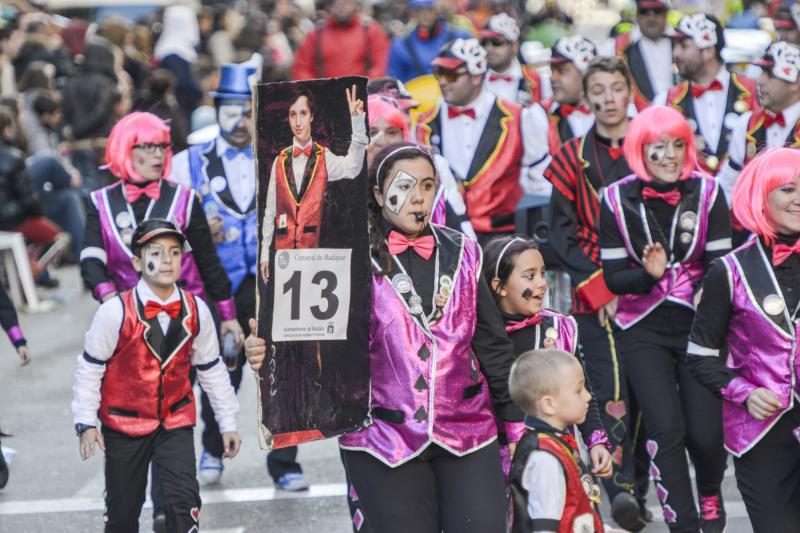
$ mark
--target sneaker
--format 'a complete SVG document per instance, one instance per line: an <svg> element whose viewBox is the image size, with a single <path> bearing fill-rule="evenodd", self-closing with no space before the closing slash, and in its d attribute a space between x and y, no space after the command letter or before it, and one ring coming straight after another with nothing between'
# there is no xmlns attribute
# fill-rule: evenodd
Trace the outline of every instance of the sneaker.
<svg viewBox="0 0 800 533"><path fill-rule="evenodd" d="M221 458L215 457L204 449L202 453L199 465L198 472L200 480L206 485L212 485L220 482L224 467Z"/></svg>
<svg viewBox="0 0 800 533"><path fill-rule="evenodd" d="M642 517L639 505L636 499L633 495L626 492L621 492L615 496L612 502L611 509L612 518L618 525L626 530L633 532L641 531L647 525Z"/></svg>
<svg viewBox="0 0 800 533"><path fill-rule="evenodd" d="M309 485L302 473L287 473L279 478L275 483L279 489L292 492L304 491L309 489Z"/></svg>
<svg viewBox="0 0 800 533"><path fill-rule="evenodd" d="M721 494L713 496L700 496L700 505L702 524L702 529L703 533L724 533L726 526L726 515Z"/></svg>
<svg viewBox="0 0 800 533"><path fill-rule="evenodd" d="M166 518L165 513L162 512L153 517L153 533L167 533L166 524Z"/></svg>

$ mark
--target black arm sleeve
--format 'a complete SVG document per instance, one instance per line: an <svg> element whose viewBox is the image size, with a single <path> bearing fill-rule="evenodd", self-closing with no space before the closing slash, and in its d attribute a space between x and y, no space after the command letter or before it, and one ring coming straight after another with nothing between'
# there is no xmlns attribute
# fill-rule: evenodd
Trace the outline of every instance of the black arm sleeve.
<svg viewBox="0 0 800 533"><path fill-rule="evenodd" d="M627 257L622 259L602 260L603 274L606 284L611 292L618 295L627 294L648 294L658 281L648 274L643 267L631 267L631 259ZM616 220L606 202L601 202L600 223L600 240L601 248L624 248L625 244L619 231Z"/></svg>
<svg viewBox="0 0 800 533"><path fill-rule="evenodd" d="M510 399L508 384L510 370L514 360L514 348L513 344L505 332L504 322L485 279L481 277L478 284L477 307L477 327L472 343L472 347L478 359L481 370L487 380L497 416L504 421L522 421L523 413Z"/></svg>
<svg viewBox="0 0 800 533"><path fill-rule="evenodd" d="M726 367L722 355L699 355L695 346L715 350L721 350L725 344L731 313L731 300L727 270L722 261L714 261L707 272L703 284L703 293L696 312L689 337L689 347L687 351L687 364L695 379L720 398L720 390L726 387L736 375Z"/></svg>
<svg viewBox="0 0 800 533"><path fill-rule="evenodd" d="M596 430L605 430L599 412L599 405L593 392L590 380L585 368L584 362L580 357L579 352L574 355L579 358L582 367L584 367L585 385L591 396L591 398L586 418L582 424L578 425L580 431L584 441L587 445L592 434Z"/></svg>
<svg viewBox="0 0 800 533"><path fill-rule="evenodd" d="M13 327L18 325L18 318L15 308L4 287L0 283L0 324L6 332ZM26 344L25 340L23 339L14 343L15 347Z"/></svg>
<svg viewBox="0 0 800 533"><path fill-rule="evenodd" d="M99 216L97 209L92 202L89 202L87 209L85 230L82 247L82 250L93 247L104 249L104 244ZM85 283L92 292L99 283L111 281L110 277L107 272L106 265L100 260L96 258L81 258L80 263L81 275Z"/></svg>
<svg viewBox="0 0 800 533"><path fill-rule="evenodd" d="M558 188L554 187L551 196L551 214L549 240L564 270L568 273L573 286L577 286L598 270L598 266L585 254L578 239L577 228L577 214L575 202L568 199Z"/></svg>
<svg viewBox="0 0 800 533"><path fill-rule="evenodd" d="M198 268L206 290L210 298L216 302L231 299L231 283L218 257L205 214L199 201L195 198L193 203L190 222L185 230L185 234L192 249L193 256Z"/></svg>
<svg viewBox="0 0 800 533"><path fill-rule="evenodd" d="M729 211L725 196L720 189L717 194L715 201L709 213L708 220L708 225L707 242L712 242L724 239L730 239L732 234ZM705 268L709 269L714 260L725 255L730 251L730 246L720 250L706 251L704 255L704 260Z"/></svg>

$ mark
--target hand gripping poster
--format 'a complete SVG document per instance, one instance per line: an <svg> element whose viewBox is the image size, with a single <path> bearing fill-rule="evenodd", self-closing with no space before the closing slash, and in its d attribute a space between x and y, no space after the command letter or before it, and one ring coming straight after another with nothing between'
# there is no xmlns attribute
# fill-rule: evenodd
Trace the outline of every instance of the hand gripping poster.
<svg viewBox="0 0 800 533"><path fill-rule="evenodd" d="M260 422L262 447L279 448L339 435L366 426L369 414L369 378L370 266L367 220L368 182L366 164L367 131L366 100L366 77L345 78L260 84L255 95L259 230L258 335L267 342L267 357L259 373Z"/></svg>

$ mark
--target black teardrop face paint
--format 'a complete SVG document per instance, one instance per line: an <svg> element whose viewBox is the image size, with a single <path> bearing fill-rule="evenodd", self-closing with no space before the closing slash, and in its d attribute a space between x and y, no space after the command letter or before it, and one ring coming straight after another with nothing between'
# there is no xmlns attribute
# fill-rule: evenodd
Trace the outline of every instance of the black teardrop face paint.
<svg viewBox="0 0 800 533"><path fill-rule="evenodd" d="M149 274L155 274L156 269L154 263L151 261L149 261L146 266Z"/></svg>
<svg viewBox="0 0 800 533"><path fill-rule="evenodd" d="M533 295L532 291L530 288L526 288L523 292L521 296L525 299L530 299Z"/></svg>

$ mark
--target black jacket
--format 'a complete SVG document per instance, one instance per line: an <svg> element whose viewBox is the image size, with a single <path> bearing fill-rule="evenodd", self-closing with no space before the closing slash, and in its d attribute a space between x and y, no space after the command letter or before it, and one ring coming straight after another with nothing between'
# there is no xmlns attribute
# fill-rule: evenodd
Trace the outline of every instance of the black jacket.
<svg viewBox="0 0 800 533"><path fill-rule="evenodd" d="M25 166L24 155L17 149L0 141L0 231L12 230L21 224L25 219L42 215L42 209Z"/></svg>
<svg viewBox="0 0 800 533"><path fill-rule="evenodd" d="M72 139L86 139L106 137L115 123L114 106L119 97L114 67L114 55L109 47L101 43L90 43L85 47L84 60L77 75L70 79L64 90L64 119L66 124L70 126Z"/></svg>

